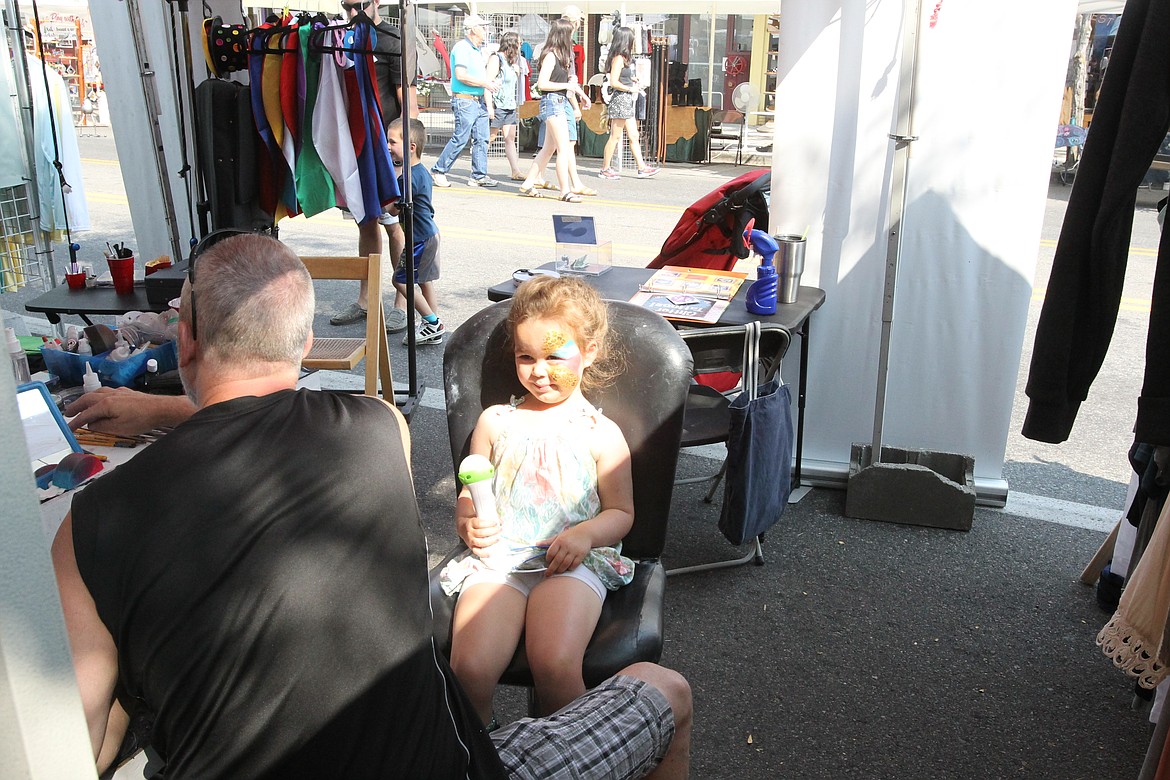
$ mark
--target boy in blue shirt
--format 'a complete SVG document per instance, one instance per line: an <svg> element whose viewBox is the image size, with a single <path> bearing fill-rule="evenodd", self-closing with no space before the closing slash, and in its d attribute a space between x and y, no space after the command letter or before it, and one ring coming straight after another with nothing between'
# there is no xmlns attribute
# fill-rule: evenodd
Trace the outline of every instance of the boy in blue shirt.
<svg viewBox="0 0 1170 780"><path fill-rule="evenodd" d="M433 282L439 278L439 233L434 218L432 175L421 162L421 152L426 136L426 128L419 119L410 118L410 169L413 211L411 224L413 228L413 247L405 248L394 275L394 285L404 296L406 289L406 259L408 251L412 256L415 270L415 280L420 292L414 296L414 305L421 318L416 330L416 344L439 344L443 342L444 327L437 314L437 296ZM402 128L402 117L393 121L387 129L387 140L391 156L401 172L404 159ZM392 205L389 211L397 216L398 208ZM409 337L408 333L401 342L408 345ZM403 175L399 174L399 182L401 188Z"/></svg>

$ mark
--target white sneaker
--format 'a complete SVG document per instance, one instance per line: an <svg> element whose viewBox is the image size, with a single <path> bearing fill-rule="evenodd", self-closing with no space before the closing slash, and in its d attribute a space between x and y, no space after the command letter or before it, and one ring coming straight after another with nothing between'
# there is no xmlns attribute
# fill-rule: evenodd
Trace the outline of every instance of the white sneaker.
<svg viewBox="0 0 1170 780"><path fill-rule="evenodd" d="M445 174L433 171L432 172L433 186L443 188L448 188L452 186Z"/></svg>
<svg viewBox="0 0 1170 780"><path fill-rule="evenodd" d="M493 188L498 186L498 182L486 176L479 178L469 178L467 184L470 186L489 188Z"/></svg>
<svg viewBox="0 0 1170 780"><path fill-rule="evenodd" d="M424 319L416 329L416 334L415 343L420 345L425 344L442 344L445 329L441 321L434 324L427 323ZM403 338L403 345L409 345L409 334Z"/></svg>
<svg viewBox="0 0 1170 780"><path fill-rule="evenodd" d="M402 331L406 329L407 320L407 316L404 310L396 308L392 308L386 316L386 329L387 333L393 333Z"/></svg>

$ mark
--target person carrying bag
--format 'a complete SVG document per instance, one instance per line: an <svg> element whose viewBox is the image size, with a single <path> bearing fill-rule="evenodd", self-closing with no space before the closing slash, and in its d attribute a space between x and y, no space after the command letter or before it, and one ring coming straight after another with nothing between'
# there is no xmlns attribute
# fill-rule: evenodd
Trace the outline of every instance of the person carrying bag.
<svg viewBox="0 0 1170 780"><path fill-rule="evenodd" d="M772 380L759 386L759 358L760 324L752 321L746 325L743 364L743 391L730 405L731 422L729 434L725 493L719 525L720 530L731 543L738 546L762 534L778 521L786 507L790 491L794 439L790 391L787 385L782 384L779 369Z"/></svg>

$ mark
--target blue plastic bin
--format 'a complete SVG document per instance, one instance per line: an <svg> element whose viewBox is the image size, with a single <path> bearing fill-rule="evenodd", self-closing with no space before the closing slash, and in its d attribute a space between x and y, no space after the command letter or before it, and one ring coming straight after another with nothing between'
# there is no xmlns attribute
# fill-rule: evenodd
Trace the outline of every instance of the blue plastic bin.
<svg viewBox="0 0 1170 780"><path fill-rule="evenodd" d="M115 387L133 387L139 385L146 370L146 362L152 358L157 361L159 374L174 370L178 367L176 342L169 342L122 361L108 360L108 353L90 356L84 356L62 351L42 348L41 353L48 371L58 377L64 386L82 385L86 364L90 364L104 386Z"/></svg>

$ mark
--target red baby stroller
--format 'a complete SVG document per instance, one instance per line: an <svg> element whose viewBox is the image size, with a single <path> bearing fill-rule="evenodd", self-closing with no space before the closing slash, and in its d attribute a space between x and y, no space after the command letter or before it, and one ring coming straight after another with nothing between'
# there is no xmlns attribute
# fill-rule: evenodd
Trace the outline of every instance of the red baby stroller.
<svg viewBox="0 0 1170 780"><path fill-rule="evenodd" d="M659 268L668 265L726 270L731 270L737 260L748 257L749 250L742 233L753 218L757 229L767 231L770 189L770 169L757 169L729 181L688 207L663 245L659 255L649 263L648 268Z"/></svg>

